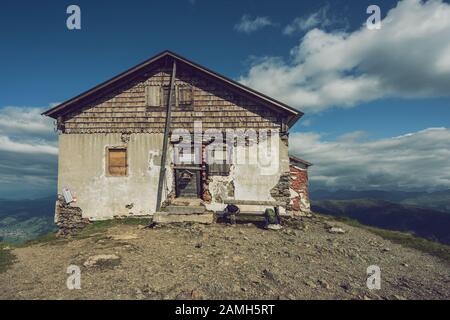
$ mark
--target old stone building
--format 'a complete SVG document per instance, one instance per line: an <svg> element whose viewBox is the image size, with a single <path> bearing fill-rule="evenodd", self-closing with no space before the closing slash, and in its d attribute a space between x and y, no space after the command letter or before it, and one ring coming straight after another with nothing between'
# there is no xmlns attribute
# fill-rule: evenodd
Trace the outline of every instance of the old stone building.
<svg viewBox="0 0 450 320"><path fill-rule="evenodd" d="M191 215L190 219L210 219L209 213L222 211L228 203L235 203L244 211L261 211L268 207L279 206L281 214L288 214L293 210L306 210L307 184L305 175L294 183L294 192L290 186L293 173L288 153L289 130L304 113L216 73L169 51L165 51L111 79L45 112L46 116L56 119L59 138L58 192L69 191L75 199L69 206L79 208L83 218L93 220L108 219L118 216L138 216L153 215L162 221L172 214L183 217ZM59 206L59 213L68 205Z"/></svg>

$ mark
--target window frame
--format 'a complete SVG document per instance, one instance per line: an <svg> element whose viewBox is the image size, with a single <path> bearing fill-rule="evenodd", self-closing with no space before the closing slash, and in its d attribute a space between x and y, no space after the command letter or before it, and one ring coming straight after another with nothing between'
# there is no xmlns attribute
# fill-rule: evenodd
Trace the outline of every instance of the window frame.
<svg viewBox="0 0 450 320"><path fill-rule="evenodd" d="M145 102L146 112L150 112L156 110L164 109L164 107L162 104L162 96L163 92L162 87L164 86L158 85L146 85L145 88ZM152 94L156 95L154 96L156 97L151 97Z"/></svg>
<svg viewBox="0 0 450 320"><path fill-rule="evenodd" d="M177 88L176 92L177 98L176 96L177 106L178 106L182 108L192 108L194 104L194 91L193 86L189 85L181 85L183 86L178 85ZM182 94L180 93L183 91L188 91L190 95L190 100L188 103L184 102L181 101Z"/></svg>
<svg viewBox="0 0 450 320"><path fill-rule="evenodd" d="M175 85L174 88L175 92L174 99L174 107L178 107L184 109L191 112L194 106L194 87L191 85ZM170 85L162 85L160 91L160 106L163 107L167 107L168 99L168 93L170 90ZM186 103L186 102L181 103L181 91L183 90L190 91L190 102ZM167 91L167 99L166 96L165 91Z"/></svg>
<svg viewBox="0 0 450 320"><path fill-rule="evenodd" d="M227 160L231 160L233 156L232 153L234 148L230 146L225 142L222 143L222 148L221 152L225 155L225 159L222 159L222 162L218 163L217 164L216 159L214 159L214 163L208 163L206 164L207 168L207 174L211 176L228 176L230 175L231 167L231 163L227 163ZM215 158L215 153L216 149L213 149L211 157Z"/></svg>

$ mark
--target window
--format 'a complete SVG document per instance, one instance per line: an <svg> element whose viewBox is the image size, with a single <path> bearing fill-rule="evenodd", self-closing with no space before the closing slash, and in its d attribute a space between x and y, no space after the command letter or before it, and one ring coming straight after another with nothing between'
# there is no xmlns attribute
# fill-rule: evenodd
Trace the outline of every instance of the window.
<svg viewBox="0 0 450 320"><path fill-rule="evenodd" d="M226 144L223 144L223 148L215 148L210 151L210 156L207 155L208 174L211 175L227 176L230 172L231 150L226 148Z"/></svg>
<svg viewBox="0 0 450 320"><path fill-rule="evenodd" d="M107 174L110 176L127 176L127 152L126 148L107 148Z"/></svg>
<svg viewBox="0 0 450 320"><path fill-rule="evenodd" d="M220 163L216 163L208 165L208 173L209 175L224 176L228 176L230 172L230 165L225 163L219 164Z"/></svg>
<svg viewBox="0 0 450 320"><path fill-rule="evenodd" d="M181 86L179 87L178 88L178 105L183 106L191 106L193 102L193 100L192 95L193 97L192 87L190 86Z"/></svg>
<svg viewBox="0 0 450 320"><path fill-rule="evenodd" d="M193 92L192 87L188 85L180 86L176 85L178 86L175 86L175 99L173 102L175 106L185 107L189 107L192 106L193 102ZM170 88L170 86L162 86L161 89L161 106L163 107L167 107Z"/></svg>
<svg viewBox="0 0 450 320"><path fill-rule="evenodd" d="M152 85L148 85L145 90L146 98L146 107L150 109L150 110L155 107L160 107L161 105L160 97L161 93L161 89L160 86Z"/></svg>
<svg viewBox="0 0 450 320"><path fill-rule="evenodd" d="M170 86L162 86L161 89L161 98L162 96L161 103L161 107L167 107L168 103L169 94L170 88ZM172 104L174 102L173 100Z"/></svg>

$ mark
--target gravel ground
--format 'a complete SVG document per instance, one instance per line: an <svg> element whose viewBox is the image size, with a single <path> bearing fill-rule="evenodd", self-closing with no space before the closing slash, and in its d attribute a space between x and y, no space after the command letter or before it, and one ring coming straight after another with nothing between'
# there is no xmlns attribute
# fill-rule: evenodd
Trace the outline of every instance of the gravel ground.
<svg viewBox="0 0 450 320"><path fill-rule="evenodd" d="M135 225L118 225L105 229L86 238L52 242L13 249L16 260L9 270L0 274L0 299L7 299L450 299L450 266L438 258L390 242L359 228L315 217L296 223L290 223L280 231L266 231L252 224L239 224L231 227L224 224L164 226L150 229ZM378 265L381 269L381 290L369 290L366 285L366 270L369 265ZM69 290L66 285L68 265L78 265L81 270L81 290ZM328 231L330 224L345 230L345 234L333 234Z"/></svg>

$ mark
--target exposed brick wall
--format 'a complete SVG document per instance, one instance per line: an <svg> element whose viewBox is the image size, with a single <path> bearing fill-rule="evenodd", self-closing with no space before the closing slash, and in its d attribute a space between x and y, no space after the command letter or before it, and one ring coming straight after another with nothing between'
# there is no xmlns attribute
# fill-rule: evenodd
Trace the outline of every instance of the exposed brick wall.
<svg viewBox="0 0 450 320"><path fill-rule="evenodd" d="M290 181L291 199L291 203L290 207L292 211L306 212L310 212L310 205L308 189L308 173L306 169L301 169L295 166L291 165L290 168Z"/></svg>

